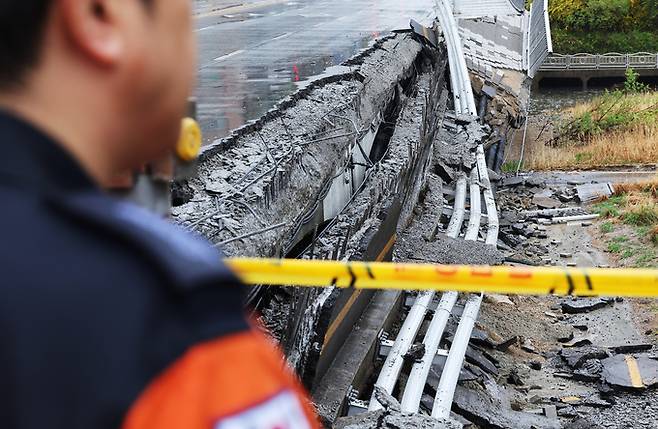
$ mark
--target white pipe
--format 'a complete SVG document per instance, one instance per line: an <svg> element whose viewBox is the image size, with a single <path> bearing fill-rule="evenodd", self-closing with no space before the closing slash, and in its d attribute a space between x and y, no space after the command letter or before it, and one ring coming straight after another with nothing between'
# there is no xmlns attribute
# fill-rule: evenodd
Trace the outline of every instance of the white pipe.
<svg viewBox="0 0 658 429"><path fill-rule="evenodd" d="M425 346L425 353L421 361L414 364L408 379L402 399L401 406L403 412L414 413L418 412L421 399L425 384L451 312L457 300L458 292L446 292L443 295L429 326L423 342Z"/></svg>
<svg viewBox="0 0 658 429"><path fill-rule="evenodd" d="M601 216L598 214L589 214L587 215L579 215L559 217L553 217L551 221L555 224L558 223L565 223L577 221L587 221L596 219Z"/></svg>
<svg viewBox="0 0 658 429"><path fill-rule="evenodd" d="M499 218L495 200L492 189L485 157L483 145L481 143L477 149L476 161L480 179L480 183L483 189L484 200L487 210L488 229L487 230L486 245L497 246L499 231Z"/></svg>
<svg viewBox="0 0 658 429"><path fill-rule="evenodd" d="M469 221L465 235L465 240L470 241L476 241L477 239L480 228L481 216L481 197L479 181L478 168L473 168L470 177L470 212Z"/></svg>
<svg viewBox="0 0 658 429"><path fill-rule="evenodd" d="M375 385L378 386L388 393L392 393L398 378L401 369L404 362L404 357L413 343L423 321L428 308L434 296L434 292L430 291L420 292L407 316L387 357ZM383 408L373 393L369 405L369 411L374 411Z"/></svg>
<svg viewBox="0 0 658 429"><path fill-rule="evenodd" d="M459 92L460 104L462 108L461 114L476 115L477 113L469 74L457 25L453 14L446 0L436 0L435 3L439 18L447 40L447 44L453 48L455 53L454 60L456 68L460 77L461 83L459 87L453 89L453 94L456 98Z"/></svg>
<svg viewBox="0 0 658 429"><path fill-rule="evenodd" d="M461 229L463 222L465 210L465 203L467 182L465 176L462 176L458 178L456 185L456 189L453 213L446 232L447 235L452 238L457 238Z"/></svg>
<svg viewBox="0 0 658 429"><path fill-rule="evenodd" d="M458 45L460 42L458 34L455 33L456 29L452 16L442 3L438 0L436 9L439 19L444 30L449 54L449 66L451 71L451 75L454 76L453 94L455 105L455 111L459 114L463 114L468 108L468 102L465 96L464 91L463 73L460 67Z"/></svg>
<svg viewBox="0 0 658 429"><path fill-rule="evenodd" d="M449 21L445 14L445 11L437 5L435 8L437 15L441 24L446 41L448 57L448 64L450 71L450 80L452 89L455 108L455 111L461 113L464 108L460 95L460 89L461 85L459 72L456 59L457 53L452 42L453 38L449 25Z"/></svg>
<svg viewBox="0 0 658 429"><path fill-rule="evenodd" d="M440 419L448 419L450 415L451 407L454 398L454 394L463 364L466 352L470 339L479 311L482 300L482 295L479 295L470 297L465 307L448 356L445 363L437 390L434 405L432 411L432 417Z"/></svg>

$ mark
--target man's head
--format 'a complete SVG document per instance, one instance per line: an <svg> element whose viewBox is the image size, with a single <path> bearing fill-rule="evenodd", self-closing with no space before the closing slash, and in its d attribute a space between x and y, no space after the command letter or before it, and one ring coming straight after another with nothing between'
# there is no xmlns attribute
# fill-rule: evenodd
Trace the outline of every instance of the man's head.
<svg viewBox="0 0 658 429"><path fill-rule="evenodd" d="M192 90L195 71L195 42L191 25L189 0L17 0L3 2L0 7L0 106L14 111L51 133L76 155L90 172L100 179L118 169L134 167L161 154L175 145L178 136L180 120L185 111L186 101Z"/></svg>

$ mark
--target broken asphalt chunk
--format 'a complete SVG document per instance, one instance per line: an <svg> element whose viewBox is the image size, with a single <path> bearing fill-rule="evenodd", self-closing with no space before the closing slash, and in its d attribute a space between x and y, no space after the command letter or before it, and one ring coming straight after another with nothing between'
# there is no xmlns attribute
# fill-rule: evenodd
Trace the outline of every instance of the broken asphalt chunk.
<svg viewBox="0 0 658 429"><path fill-rule="evenodd" d="M487 355L471 346L469 346L466 353L466 360L470 363L476 366L492 375L498 375L498 369L496 366L497 362L493 362L491 356Z"/></svg>
<svg viewBox="0 0 658 429"><path fill-rule="evenodd" d="M511 346L516 345L520 339L516 336L514 336L510 338L501 342L501 343L496 344L495 349L500 351L504 351L508 350Z"/></svg>
<svg viewBox="0 0 658 429"><path fill-rule="evenodd" d="M559 422L540 415L516 411L510 409L504 406L500 399L500 392L495 392L471 389L467 389L461 386L457 386L455 397L453 404L453 409L480 427L500 429L508 428L521 429L545 429L560 428L561 426Z"/></svg>
<svg viewBox="0 0 658 429"><path fill-rule="evenodd" d="M564 347L570 347L568 348L576 347L580 347L592 345L592 341L587 337L576 337L569 341L563 344Z"/></svg>
<svg viewBox="0 0 658 429"><path fill-rule="evenodd" d="M525 180L524 177L520 176L511 176L513 177L508 177L502 180L501 184L504 186L511 186L509 187L516 186L520 186L525 184Z"/></svg>
<svg viewBox="0 0 658 429"><path fill-rule="evenodd" d="M653 344L650 344L642 344L626 345L611 347L611 348L615 353L620 354L638 353L642 352L649 351L653 348Z"/></svg>
<svg viewBox="0 0 658 429"><path fill-rule="evenodd" d="M561 308L564 313L571 314L585 313L590 312L594 310L602 308L613 303L614 301L613 299L603 298L571 298L573 299L566 300L561 303Z"/></svg>
<svg viewBox="0 0 658 429"><path fill-rule="evenodd" d="M600 375L591 373L589 371L582 369L583 370L578 370L574 371L572 375L572 379L583 382L596 382L600 380Z"/></svg>
<svg viewBox="0 0 658 429"><path fill-rule="evenodd" d="M604 349L593 347L584 347L577 349L561 349L560 354L569 366L574 369L580 369L588 360L599 359L606 359L611 355Z"/></svg>
<svg viewBox="0 0 658 429"><path fill-rule="evenodd" d="M490 348L494 348L496 344L493 341L488 334L488 333L476 327L475 327L471 335L470 340L471 343L480 346Z"/></svg>
<svg viewBox="0 0 658 429"><path fill-rule="evenodd" d="M532 201L538 208L543 209L553 209L559 207L561 204L561 202L555 199L548 197L538 195L534 196Z"/></svg>
<svg viewBox="0 0 658 429"><path fill-rule="evenodd" d="M601 361L603 368L601 374L602 378L609 384L614 387L629 389L643 389L658 386L658 361L652 360L648 356L644 355L637 357L627 355L619 354Z"/></svg>

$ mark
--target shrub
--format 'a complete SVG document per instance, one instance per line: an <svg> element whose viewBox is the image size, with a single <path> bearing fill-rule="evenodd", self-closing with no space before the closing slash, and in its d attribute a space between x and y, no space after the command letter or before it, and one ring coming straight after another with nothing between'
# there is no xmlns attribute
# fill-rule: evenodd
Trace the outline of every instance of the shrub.
<svg viewBox="0 0 658 429"><path fill-rule="evenodd" d="M630 67L626 69L625 76L624 91L627 93L638 93L647 92L650 90L649 86L643 83L639 82L638 78L641 76Z"/></svg>

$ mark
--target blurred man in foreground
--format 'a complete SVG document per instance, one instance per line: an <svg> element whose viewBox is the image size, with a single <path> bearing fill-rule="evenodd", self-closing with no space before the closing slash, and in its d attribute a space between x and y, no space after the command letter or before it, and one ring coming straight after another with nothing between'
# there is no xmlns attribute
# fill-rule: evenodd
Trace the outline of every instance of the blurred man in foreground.
<svg viewBox="0 0 658 429"><path fill-rule="evenodd" d="M173 150L195 74L195 45L190 17L190 0L10 0L0 4L0 243L0 387L0 426L13 429L74 428L86 429L115 428L315 428L312 412L294 378L284 370L280 354L244 320L239 282L221 263L218 253L208 244L131 205L108 198L98 189L119 172L135 168Z"/></svg>

